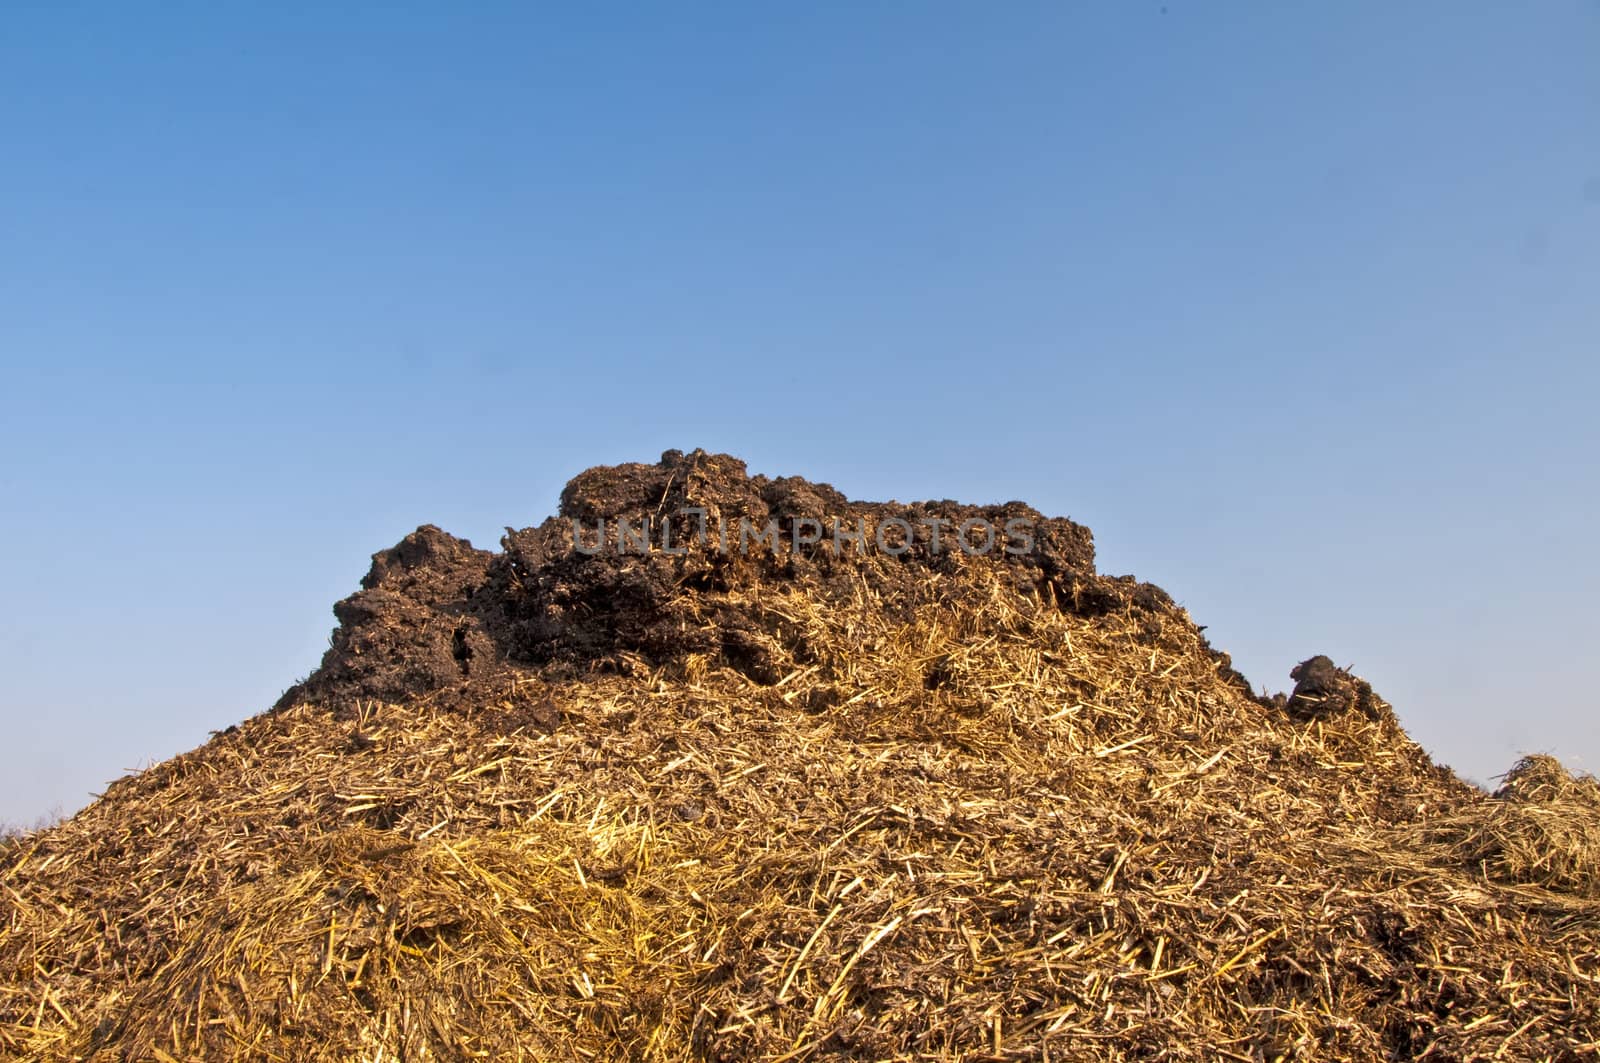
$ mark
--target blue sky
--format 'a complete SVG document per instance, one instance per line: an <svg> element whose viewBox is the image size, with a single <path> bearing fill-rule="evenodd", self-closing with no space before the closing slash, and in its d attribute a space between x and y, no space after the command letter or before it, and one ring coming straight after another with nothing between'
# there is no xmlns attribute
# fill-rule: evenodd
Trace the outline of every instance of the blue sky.
<svg viewBox="0 0 1600 1063"><path fill-rule="evenodd" d="M1600 728L1593 689L1600 433L1600 3L1207 4L515 5L9 4L0 19L0 726L0 820L28 821L264 708L317 661L333 622L328 606L354 588L371 554L426 521L492 546L504 526L538 523L576 470L698 445L743 455L755 471L826 479L857 498L1022 499L1095 528L1104 570L1135 573L1169 588L1257 684L1280 690L1294 661L1324 651L1370 678L1430 752L1483 780L1534 750L1600 771Z"/></svg>

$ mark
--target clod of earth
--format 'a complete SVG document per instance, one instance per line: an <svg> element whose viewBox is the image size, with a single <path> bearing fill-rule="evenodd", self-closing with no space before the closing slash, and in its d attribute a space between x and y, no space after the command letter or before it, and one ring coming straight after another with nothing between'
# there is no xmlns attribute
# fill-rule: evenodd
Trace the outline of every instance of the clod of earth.
<svg viewBox="0 0 1600 1063"><path fill-rule="evenodd" d="M0 843L0 1057L23 1059L1145 1060L1600 1059L1600 786L1543 757L1524 761L1488 796L1431 762L1368 683L1320 655L1295 666L1291 694L1259 697L1169 595L1145 583L1096 573L1089 529L1021 505L859 503L805 479L751 476L736 458L697 452L580 473L562 493L559 514L484 551L427 525L376 556L358 591L334 607L339 625L321 666L268 711L110 789L66 824Z"/></svg>

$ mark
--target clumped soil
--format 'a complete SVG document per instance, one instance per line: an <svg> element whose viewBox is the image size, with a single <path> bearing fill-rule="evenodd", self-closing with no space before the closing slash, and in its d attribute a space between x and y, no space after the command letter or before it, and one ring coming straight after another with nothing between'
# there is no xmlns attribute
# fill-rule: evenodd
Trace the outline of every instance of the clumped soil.
<svg viewBox="0 0 1600 1063"><path fill-rule="evenodd" d="M1320 654L1293 667L1291 693L1259 697L1159 587L1096 573L1090 530L1021 505L854 503L823 483L751 475L731 456L670 451L657 463L594 468L570 481L556 516L485 551L427 525L376 556L358 591L334 607L339 625L321 666L273 707L194 750L120 781L71 821L0 844L0 1057L9 1059L576 1060L1583 1060L1600 1058L1600 786L1541 756L1522 761L1493 796L1466 785L1420 750L1370 684ZM952 528L1026 522L1029 549L952 550ZM910 529L893 551L808 540L835 521ZM591 550L599 522L634 526L663 521L651 551ZM778 526L780 543L739 548L739 523Z"/></svg>
<svg viewBox="0 0 1600 1063"><path fill-rule="evenodd" d="M1154 585L1096 575L1090 529L1063 518L1048 518L1020 502L979 507L946 501L906 505L851 502L831 486L793 477L750 476L743 462L731 456L670 451L657 463L592 468L573 479L562 492L560 512L536 528L508 529L499 553L483 551L428 524L376 556L359 592L334 606L340 624L319 670L283 694L279 708L307 701L347 707L364 699L399 701L425 698L442 705L476 703L525 676L559 668L569 673L650 668L697 657L766 685L819 660L827 649L811 643L791 617L769 607L772 588L802 588L822 608L851 602L863 583L889 616L903 620L961 587L941 579L974 564L991 564L1008 590L1085 616L1131 609L1153 636L1174 612L1172 600ZM648 519L656 530L649 554L615 546L619 520L638 530ZM771 523L779 529L778 550L741 532ZM861 547L832 533L862 525L868 529ZM1004 538L1007 521L1023 521L1029 540ZM573 546L597 547L601 520L612 545L590 553ZM792 550L798 521L809 521L799 537L822 537ZM954 537L967 521L974 521L965 552ZM882 524L889 550L879 549L872 531ZM984 538L983 527L998 529L992 544Z"/></svg>

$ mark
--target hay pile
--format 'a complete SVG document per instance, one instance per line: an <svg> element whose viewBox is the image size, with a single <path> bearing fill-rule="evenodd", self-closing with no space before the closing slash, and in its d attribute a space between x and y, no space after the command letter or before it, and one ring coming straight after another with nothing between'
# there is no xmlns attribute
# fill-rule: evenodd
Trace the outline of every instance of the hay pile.
<svg viewBox="0 0 1600 1063"><path fill-rule="evenodd" d="M1322 657L1302 663L1293 695L1261 700L1158 588L1095 574L1088 530L1020 507L864 506L804 480L751 478L731 457L669 452L659 464L590 470L567 487L559 516L487 553L426 527L377 557L361 591L337 607L341 624L322 667L271 711L111 789L72 821L14 842L0 856L0 1054L13 1059L564 1060L1593 1059L1600 1051L1600 901L1596 897L1597 788L1545 760L1526 761L1491 798L1431 763L1369 686ZM763 521L906 520L904 550L719 550L714 527L743 516ZM1026 553L935 551L922 520L1028 520L1036 539ZM575 551L571 526L650 515L668 522L671 555Z"/></svg>

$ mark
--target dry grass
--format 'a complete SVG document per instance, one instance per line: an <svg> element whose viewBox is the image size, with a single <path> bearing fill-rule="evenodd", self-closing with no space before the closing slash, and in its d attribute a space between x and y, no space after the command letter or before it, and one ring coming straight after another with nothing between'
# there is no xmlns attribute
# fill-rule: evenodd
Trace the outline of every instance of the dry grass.
<svg viewBox="0 0 1600 1063"><path fill-rule="evenodd" d="M1435 852L1444 852L1488 878L1512 884L1528 884L1600 900L1600 784L1591 776L1573 777L1554 757L1538 755L1525 758L1510 771L1492 800L1476 804L1467 813L1428 824L1423 832L1427 843Z"/></svg>
<svg viewBox="0 0 1600 1063"><path fill-rule="evenodd" d="M64 817L58 806L55 810L36 819L30 827L10 822L0 822L0 853L13 846L21 844L31 835L50 828L62 822Z"/></svg>
<svg viewBox="0 0 1600 1063"><path fill-rule="evenodd" d="M748 607L781 615L827 653L767 688L696 657L676 669L545 683L563 721L552 734L507 730L494 704L466 714L373 704L350 720L308 705L254 719L197 750L120 783L86 812L0 856L0 1053L15 1059L550 1060L1591 1059L1600 1054L1600 912L1594 894L1593 786L1518 769L1500 799L1480 794L1435 768L1392 721L1351 714L1296 724L1230 685L1179 612L1154 635L1124 614L1078 617L1015 597L974 567L948 600L896 624L864 588L851 606L822 608L799 588L767 592Z"/></svg>

